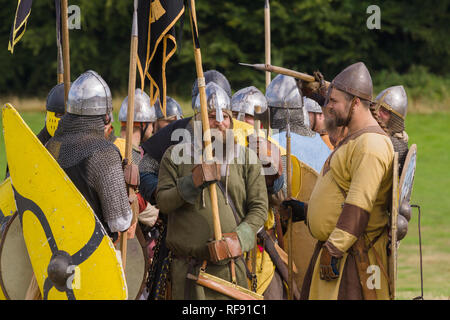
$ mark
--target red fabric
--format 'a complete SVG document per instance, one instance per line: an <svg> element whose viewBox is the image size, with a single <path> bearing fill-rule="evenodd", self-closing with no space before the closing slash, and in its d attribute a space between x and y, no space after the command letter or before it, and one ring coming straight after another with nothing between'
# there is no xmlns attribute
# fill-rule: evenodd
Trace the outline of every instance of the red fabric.
<svg viewBox="0 0 450 320"><path fill-rule="evenodd" d="M140 193L136 193L138 199L139 209L139 213L140 213L146 209L147 205L147 201L142 197Z"/></svg>

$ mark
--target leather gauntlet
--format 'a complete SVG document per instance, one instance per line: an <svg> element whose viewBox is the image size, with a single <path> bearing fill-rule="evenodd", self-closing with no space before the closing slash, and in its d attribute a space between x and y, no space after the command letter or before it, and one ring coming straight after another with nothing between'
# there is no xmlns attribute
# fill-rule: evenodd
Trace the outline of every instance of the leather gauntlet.
<svg viewBox="0 0 450 320"><path fill-rule="evenodd" d="M339 276L339 270L338 263L340 259L337 258L332 256L329 252L326 246L322 246L322 252L321 254L319 268L320 266L320 279L322 280L329 281L337 279Z"/></svg>
<svg viewBox="0 0 450 320"><path fill-rule="evenodd" d="M192 176L193 182L195 187L199 188L200 187L205 187L209 184L220 180L221 176L220 171L220 164L214 163L203 163L195 166L192 170Z"/></svg>
<svg viewBox="0 0 450 320"><path fill-rule="evenodd" d="M233 232L234 233L224 233L221 240L215 240L207 243L210 255L210 260L216 263L223 260L238 257L242 255L242 251L239 239L237 233Z"/></svg>

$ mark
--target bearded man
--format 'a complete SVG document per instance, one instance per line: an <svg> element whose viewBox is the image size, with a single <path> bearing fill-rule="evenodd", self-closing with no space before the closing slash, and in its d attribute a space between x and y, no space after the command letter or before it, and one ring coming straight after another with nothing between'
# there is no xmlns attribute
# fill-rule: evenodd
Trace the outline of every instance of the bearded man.
<svg viewBox="0 0 450 320"><path fill-rule="evenodd" d="M254 246L257 231L262 228L267 217L267 195L265 179L261 172L261 163L253 151L234 142L234 136L232 132L233 122L229 106L230 101L225 91L213 82L206 85L207 107L209 124L215 138L213 149L216 160L214 163L204 162L196 163L197 155L202 153L202 146L200 113L195 117L193 141L182 143L169 147L162 157L158 178L156 199L160 212L167 215L167 232L166 243L173 255L170 273L173 299L226 299L227 297L217 292L199 285L194 281L186 278L188 273L196 274L202 265L208 273L248 289L245 263L242 257L243 253L251 250ZM214 236L210 194L206 187L212 183L216 183L221 228L224 233L220 245L226 247L227 257L218 258L217 246L213 246L210 241Z"/></svg>
<svg viewBox="0 0 450 320"><path fill-rule="evenodd" d="M308 204L289 199L284 202L284 207L291 207L296 218L305 220L312 234L318 241L307 272L301 293L303 299L389 299L389 290L387 270L388 218L387 211L391 197L392 171L394 152L390 139L374 118L369 108L372 98L372 82L369 71L363 63L359 62L349 66L334 78L328 89L325 108L337 127L348 128L348 133L339 143L325 163L318 180L313 190ZM380 281L374 285L368 278L377 269L380 274Z"/></svg>

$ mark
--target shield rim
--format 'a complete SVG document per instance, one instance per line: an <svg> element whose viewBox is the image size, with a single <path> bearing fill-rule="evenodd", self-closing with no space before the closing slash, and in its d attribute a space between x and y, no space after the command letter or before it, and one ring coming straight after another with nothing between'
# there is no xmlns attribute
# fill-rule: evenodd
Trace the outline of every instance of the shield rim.
<svg viewBox="0 0 450 320"><path fill-rule="evenodd" d="M398 171L399 168L398 163L398 154L399 153L395 152L393 162L393 175L392 194L391 215L390 219L391 227L391 232L390 255L388 260L389 264L390 296L391 300L395 300L396 292L397 266L397 230L398 208L398 203L399 195L398 188L399 184Z"/></svg>
<svg viewBox="0 0 450 320"><path fill-rule="evenodd" d="M405 181L407 168L408 168L411 161L411 159L415 158L416 160L414 164L413 179L410 188L407 193L406 195L400 194L399 197L399 205L401 204L401 200L405 200L405 197L409 196L409 199L406 199L409 201L411 196L414 183L415 174L417 161L417 145L413 144L410 148L405 159L399 182L399 192L401 192L403 185Z"/></svg>
<svg viewBox="0 0 450 320"><path fill-rule="evenodd" d="M2 254L6 237L8 233L8 231L13 222L18 216L18 212L16 210L13 215L11 215L5 226L4 232L2 234L0 241L0 262L1 260ZM7 300L13 300L9 295L4 283L1 262L0 265L0 286L2 291L4 295ZM32 269L31 265L30 266ZM30 281L31 283L31 278ZM25 300L25 295L24 298Z"/></svg>
<svg viewBox="0 0 450 320"><path fill-rule="evenodd" d="M139 289L136 295L132 300L139 300L146 286L147 279L150 266L149 258L147 250L147 244L148 244L145 240L141 227L137 223L135 236L139 243L143 253L144 259L144 273L142 281ZM125 275L126 277L126 270L124 270Z"/></svg>

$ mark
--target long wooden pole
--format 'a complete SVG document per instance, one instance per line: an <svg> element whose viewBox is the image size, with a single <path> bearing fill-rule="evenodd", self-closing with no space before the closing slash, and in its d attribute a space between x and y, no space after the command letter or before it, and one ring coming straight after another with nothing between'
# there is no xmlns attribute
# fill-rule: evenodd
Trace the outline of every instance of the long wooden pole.
<svg viewBox="0 0 450 320"><path fill-rule="evenodd" d="M57 50L57 84L65 83L64 82L64 72L62 54L62 49L60 45L58 43Z"/></svg>
<svg viewBox="0 0 450 320"><path fill-rule="evenodd" d="M288 299L293 301L293 249L292 232L293 228L292 221L292 211L289 215L288 226L288 239L289 237L288 251ZM287 126L286 135L286 167L287 189L287 197L289 200L292 196L292 185L291 152L291 145L290 122L289 111L287 108L288 112Z"/></svg>
<svg viewBox="0 0 450 320"><path fill-rule="evenodd" d="M194 53L196 66L197 80L200 98L201 114L206 161L213 161L211 138L211 134L209 124L207 107L206 92L205 88L206 86L205 80L203 72L201 52L199 47L196 46L195 34L198 34L195 6L195 0L189 0L191 9L191 26L193 38ZM211 203L213 219L214 234L215 240L222 240L222 235L217 198L216 184L214 183L209 185L209 190L211 199Z"/></svg>
<svg viewBox="0 0 450 320"><path fill-rule="evenodd" d="M269 0L265 0L264 13L265 38L265 64L267 65L271 65L271 47L270 16L270 5ZM265 76L265 80L266 88L268 87L271 81L271 73L270 71L266 71Z"/></svg>
<svg viewBox="0 0 450 320"><path fill-rule="evenodd" d="M271 65L263 64L256 64L238 63L241 65L251 67L257 70L264 71L269 71L274 73L281 74L293 77L302 80L306 82L316 82L316 79L312 76L308 74L281 67ZM325 85L328 87L329 83L328 81L325 81Z"/></svg>
<svg viewBox="0 0 450 320"><path fill-rule="evenodd" d="M69 42L68 19L68 0L61 0L61 16L63 48L63 59L64 75L65 105L67 109L67 103L68 93L71 85L70 80L70 57Z"/></svg>
<svg viewBox="0 0 450 320"><path fill-rule="evenodd" d="M125 157L128 161L128 164L132 164L132 137L134 122L134 107L136 79L137 56L138 42L137 10L138 1L134 0L133 20L132 27L130 50L129 78L128 87L128 100L127 115L125 145ZM126 267L127 239L128 235L127 232L121 232L120 247L124 271ZM135 191L131 186L127 186L128 196ZM133 217L131 225L135 224L137 217L133 211Z"/></svg>

